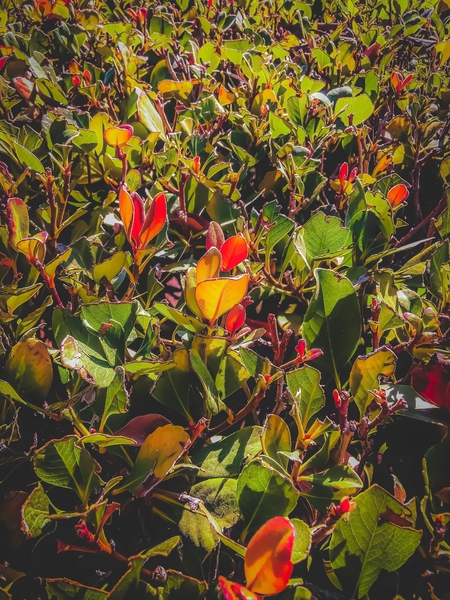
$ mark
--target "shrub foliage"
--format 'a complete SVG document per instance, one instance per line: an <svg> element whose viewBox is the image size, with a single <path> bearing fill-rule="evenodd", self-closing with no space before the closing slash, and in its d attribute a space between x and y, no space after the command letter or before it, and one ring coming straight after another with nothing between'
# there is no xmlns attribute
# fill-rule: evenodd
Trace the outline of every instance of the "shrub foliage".
<svg viewBox="0 0 450 600"><path fill-rule="evenodd" d="M139 6L128 0L3 0L0 4L0 540L0 599L254 599L272 595L284 600L334 598L449 598L450 445L446 435L450 405L450 217L449 209L450 5L447 0L205 0L163 0Z"/></svg>

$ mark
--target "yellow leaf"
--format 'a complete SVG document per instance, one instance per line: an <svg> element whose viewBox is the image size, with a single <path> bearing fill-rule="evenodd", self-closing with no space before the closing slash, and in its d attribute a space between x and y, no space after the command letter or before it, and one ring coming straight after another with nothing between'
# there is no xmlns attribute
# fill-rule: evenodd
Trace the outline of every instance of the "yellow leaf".
<svg viewBox="0 0 450 600"><path fill-rule="evenodd" d="M278 103L275 93L272 89L266 89L256 95L253 101L251 108L251 113L258 116L261 114L261 108L265 105L270 101L271 102Z"/></svg>
<svg viewBox="0 0 450 600"><path fill-rule="evenodd" d="M447 61L450 57L450 40L449 40L438 43L435 47L436 51L436 54L440 54L441 55L440 62L440 66L443 66Z"/></svg>
<svg viewBox="0 0 450 600"><path fill-rule="evenodd" d="M171 80L163 80L158 83L157 87L159 92L163 94L171 94L178 97L184 99L188 98L193 88L193 81L183 81L179 82Z"/></svg>
<svg viewBox="0 0 450 600"><path fill-rule="evenodd" d="M233 103L235 99L235 95L233 93L229 92L222 86L220 86L218 93L218 100L220 104L224 106Z"/></svg>
<svg viewBox="0 0 450 600"><path fill-rule="evenodd" d="M195 299L196 277L196 268L191 266L188 270L186 274L185 284L185 297L186 303L189 308L197 317L201 318L202 315L200 309L199 309Z"/></svg>
<svg viewBox="0 0 450 600"><path fill-rule="evenodd" d="M196 283L198 284L207 279L217 278L218 276L222 258L219 250L215 247L211 247L205 254L198 262L196 272Z"/></svg>
<svg viewBox="0 0 450 600"><path fill-rule="evenodd" d="M47 395L52 384L53 376L53 371L52 362L46 346L41 341L32 338L18 342L12 349L5 366L5 378L23 399L34 401L44 399Z"/></svg>
<svg viewBox="0 0 450 600"><path fill-rule="evenodd" d="M212 325L216 319L232 308L232 307L241 302L247 293L248 279L248 275L241 275L236 277L226 278L207 279L197 284L195 295L196 301L203 315Z"/></svg>

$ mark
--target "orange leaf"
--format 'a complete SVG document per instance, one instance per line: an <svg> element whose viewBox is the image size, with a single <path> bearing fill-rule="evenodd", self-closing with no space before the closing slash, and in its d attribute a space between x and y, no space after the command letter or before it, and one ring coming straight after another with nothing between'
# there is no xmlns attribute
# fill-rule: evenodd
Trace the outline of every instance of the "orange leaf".
<svg viewBox="0 0 450 600"><path fill-rule="evenodd" d="M142 230L145 216L144 209L144 202L140 195L134 192L130 195L133 205L133 222L131 230L131 236L136 243L137 244L139 237Z"/></svg>
<svg viewBox="0 0 450 600"><path fill-rule="evenodd" d="M246 315L246 309L240 304L238 304L232 308L228 314L225 323L225 328L230 334L234 334L237 330L241 328L245 321Z"/></svg>
<svg viewBox="0 0 450 600"><path fill-rule="evenodd" d="M198 306L203 315L212 325L216 319L232 308L235 305L241 302L247 293L248 279L248 275L241 275L236 277L226 278L207 279L197 284L195 292L195 298Z"/></svg>
<svg viewBox="0 0 450 600"><path fill-rule="evenodd" d="M394 71L391 75L391 82L395 90L398 90L399 86L401 83L399 75L395 72Z"/></svg>
<svg viewBox="0 0 450 600"><path fill-rule="evenodd" d="M264 595L277 594L285 589L293 571L292 554L295 536L295 528L287 518L281 516L272 518L263 525L251 539L245 555L244 566L247 587L252 591Z"/></svg>
<svg viewBox="0 0 450 600"><path fill-rule="evenodd" d="M133 128L129 125L122 125L118 127L112 127L105 130L104 134L104 138L108 145L115 147L120 147L127 143L131 138L133 134Z"/></svg>
<svg viewBox="0 0 450 600"><path fill-rule="evenodd" d="M232 269L248 257L248 250L247 243L241 235L236 235L226 240L220 250L222 257L222 263L221 270L228 271Z"/></svg>
<svg viewBox="0 0 450 600"><path fill-rule="evenodd" d="M221 261L221 255L218 249L213 246L206 252L202 258L198 261L196 273L196 283L198 284L207 279L212 279L218 277Z"/></svg>
<svg viewBox="0 0 450 600"><path fill-rule="evenodd" d="M235 95L233 93L229 92L222 86L220 86L218 92L218 99L219 103L223 106L233 103L235 99Z"/></svg>
<svg viewBox="0 0 450 600"><path fill-rule="evenodd" d="M392 207L395 208L401 204L405 200L408 198L409 194L407 187L403 184L398 184L391 188L387 194L387 198Z"/></svg>
<svg viewBox="0 0 450 600"><path fill-rule="evenodd" d="M119 193L119 209L122 221L123 222L126 234L129 241L132 245L134 249L135 246L132 238L132 233L134 217L134 205L131 197L127 190L123 186Z"/></svg>
<svg viewBox="0 0 450 600"><path fill-rule="evenodd" d="M158 193L153 200L151 204L142 227L141 233L139 239L139 248L144 249L150 242L154 238L158 235L163 228L167 217L167 206L164 193Z"/></svg>
<svg viewBox="0 0 450 600"><path fill-rule="evenodd" d="M220 588L223 594L224 600L259 600L259 596L258 596L240 584L232 582L228 580L223 576L219 576L218 580Z"/></svg>

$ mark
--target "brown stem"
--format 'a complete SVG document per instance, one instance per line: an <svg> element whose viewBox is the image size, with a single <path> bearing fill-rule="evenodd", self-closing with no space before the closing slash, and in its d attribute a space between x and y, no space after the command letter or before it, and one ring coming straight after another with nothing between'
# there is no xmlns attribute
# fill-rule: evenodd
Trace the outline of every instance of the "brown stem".
<svg viewBox="0 0 450 600"><path fill-rule="evenodd" d="M438 205L417 225L413 228L394 245L394 248L398 248L403 246L411 239L416 235L416 233L426 226L432 219L438 216L441 211L445 208L447 203L447 198L445 194L441 199Z"/></svg>

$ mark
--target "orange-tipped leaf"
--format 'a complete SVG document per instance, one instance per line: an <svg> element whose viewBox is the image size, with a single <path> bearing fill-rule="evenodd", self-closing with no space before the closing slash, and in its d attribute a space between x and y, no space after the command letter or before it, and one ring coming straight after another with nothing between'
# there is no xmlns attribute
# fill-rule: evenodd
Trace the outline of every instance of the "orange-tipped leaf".
<svg viewBox="0 0 450 600"><path fill-rule="evenodd" d="M226 240L220 250L222 257L222 264L221 269L224 271L229 271L246 259L248 255L248 250L247 243L241 235L236 235Z"/></svg>
<svg viewBox="0 0 450 600"><path fill-rule="evenodd" d="M144 249L161 231L165 224L167 216L167 206L164 193L158 193L153 200L151 204L142 227L142 230L139 239L139 248Z"/></svg>
<svg viewBox="0 0 450 600"><path fill-rule="evenodd" d="M208 279L196 284L195 297L197 304L205 319L209 320L212 326L218 317L229 311L233 306L241 302L247 293L248 279L248 275L242 275L235 277L225 278Z"/></svg>
<svg viewBox="0 0 450 600"><path fill-rule="evenodd" d="M260 528L250 541L245 557L244 566L247 588L253 592L264 595L270 595L279 593L285 589L293 571L292 554L296 531L291 522L286 517L273 517Z"/></svg>

